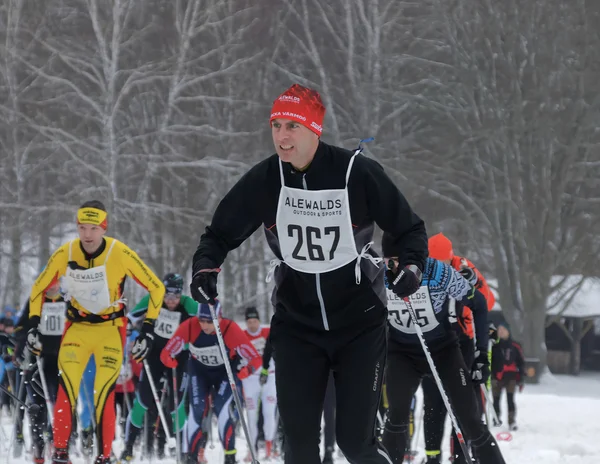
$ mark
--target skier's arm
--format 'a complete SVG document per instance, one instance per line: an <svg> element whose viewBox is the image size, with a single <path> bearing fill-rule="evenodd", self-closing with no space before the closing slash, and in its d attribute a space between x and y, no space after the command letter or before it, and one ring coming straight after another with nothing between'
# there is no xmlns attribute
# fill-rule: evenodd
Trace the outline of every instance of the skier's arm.
<svg viewBox="0 0 600 464"><path fill-rule="evenodd" d="M199 245L193 257L193 276L201 270L218 268L223 262L230 251L236 249L261 226L261 220L258 208L261 202L258 193L263 188L266 181L266 163L260 163L244 175L232 188L220 202L214 214L210 225L206 227L205 232L201 237Z"/></svg>
<svg viewBox="0 0 600 464"><path fill-rule="evenodd" d="M465 259L467 266L471 268L474 272L477 278L477 282L475 286L484 296L486 299L488 311L491 311L495 304L495 297L488 284L484 276L470 260Z"/></svg>
<svg viewBox="0 0 600 464"><path fill-rule="evenodd" d="M30 311L30 302L28 299L25 304L18 320L15 326L14 337L17 338L22 335L27 333L30 327L29 315Z"/></svg>
<svg viewBox="0 0 600 464"><path fill-rule="evenodd" d="M412 264L423 270L428 247L425 225L423 221L412 209L404 196L378 163L362 156L358 156L355 161L364 170L365 190L369 212L372 218L383 231L382 248L384 257L396 257L402 267Z"/></svg>
<svg viewBox="0 0 600 464"><path fill-rule="evenodd" d="M463 304L471 309L473 316L473 320L476 342L476 346L479 351L487 353L488 349L489 331L487 302L483 294L478 290L471 286L469 292L463 297L461 301Z"/></svg>
<svg viewBox="0 0 600 464"><path fill-rule="evenodd" d="M165 287L162 282L154 273L139 257L136 252L132 250L124 244L118 242L120 250L121 261L128 275L149 292L149 298L146 319L153 320L157 318L162 305L165 292Z"/></svg>
<svg viewBox="0 0 600 464"><path fill-rule="evenodd" d="M521 345L519 343L512 341L514 348L516 357L515 358L515 362L519 372L521 376L521 382L525 376L525 364L524 357Z"/></svg>
<svg viewBox="0 0 600 464"><path fill-rule="evenodd" d="M201 330L199 322L196 318L190 318L180 324L176 331L161 352L160 357L162 363L168 366L172 365L174 359L184 350L186 344L195 339L199 334Z"/></svg>
<svg viewBox="0 0 600 464"><path fill-rule="evenodd" d="M492 375L494 379L498 379L498 374L502 372L504 367L503 362L502 353L498 346L499 345L493 345L491 351L491 369Z"/></svg>
<svg viewBox="0 0 600 464"><path fill-rule="evenodd" d="M17 322L13 336L14 336L16 346L15 351L15 357L18 361L22 358L23 352L26 344L26 340L28 331L31 327L29 317L29 312L30 304L29 299L25 304L18 321Z"/></svg>
<svg viewBox="0 0 600 464"><path fill-rule="evenodd" d="M268 370L271 358L272 358L273 350L272 343L271 345L270 337L267 337L262 358L262 368Z"/></svg>
<svg viewBox="0 0 600 464"><path fill-rule="evenodd" d="M37 318L38 324L46 289L56 282L61 276L65 274L68 264L68 250L69 244L68 242L56 250L50 258L44 269L39 275L33 284L30 296L29 318ZM37 326L37 323L32 324Z"/></svg>
<svg viewBox="0 0 600 464"><path fill-rule="evenodd" d="M234 350L247 361L247 367L250 374L261 369L262 363L262 358L252 344L246 333L241 329L237 323L224 320L221 321L221 330L224 335L224 341L229 351L230 350Z"/></svg>
<svg viewBox="0 0 600 464"><path fill-rule="evenodd" d="M189 296L185 295L181 296L181 302L183 305L188 315L193 316L197 315L198 309L199 304Z"/></svg>
<svg viewBox="0 0 600 464"><path fill-rule="evenodd" d="M134 324L138 322L147 313L150 295L144 296L132 310L128 312L127 317Z"/></svg>

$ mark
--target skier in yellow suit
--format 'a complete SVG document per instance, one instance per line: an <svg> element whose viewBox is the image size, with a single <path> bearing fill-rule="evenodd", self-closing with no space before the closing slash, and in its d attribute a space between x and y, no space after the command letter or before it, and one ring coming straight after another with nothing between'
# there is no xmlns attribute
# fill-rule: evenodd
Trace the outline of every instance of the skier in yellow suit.
<svg viewBox="0 0 600 464"><path fill-rule="evenodd" d="M149 353L153 338L153 326L163 300L165 289L161 281L130 248L113 238L105 236L107 225L107 211L100 201L89 201L82 205L77 214L77 226L79 238L63 244L50 258L44 270L34 283L30 298L30 320L32 329L28 332L27 345L34 355L39 355L41 348L38 326L45 321L42 306L46 289L60 279L67 303L67 318L58 357L58 366L60 371L58 393L54 411L53 435L55 450L52 464L65 464L69 463L68 444L82 375L90 357L94 355L96 366L94 397L99 455L94 464L108 464L115 432L114 388L121 369L126 328L124 309L123 289L126 276L130 276L150 293L150 298L146 318L143 322L141 332L132 349L132 357L139 362Z"/></svg>

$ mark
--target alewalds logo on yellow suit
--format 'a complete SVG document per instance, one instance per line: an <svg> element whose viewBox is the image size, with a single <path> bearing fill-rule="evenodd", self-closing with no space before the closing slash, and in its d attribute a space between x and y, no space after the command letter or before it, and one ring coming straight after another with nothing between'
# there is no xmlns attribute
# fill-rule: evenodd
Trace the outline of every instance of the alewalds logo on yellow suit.
<svg viewBox="0 0 600 464"><path fill-rule="evenodd" d="M103 271L97 271L99 272L90 273L70 272L69 274L72 278L80 280L92 280L101 279L105 276Z"/></svg>

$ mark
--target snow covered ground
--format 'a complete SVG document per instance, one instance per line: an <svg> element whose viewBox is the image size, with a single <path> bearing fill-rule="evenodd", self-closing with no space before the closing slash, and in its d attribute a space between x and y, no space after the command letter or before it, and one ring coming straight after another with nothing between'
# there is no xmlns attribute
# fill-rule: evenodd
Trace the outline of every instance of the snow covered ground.
<svg viewBox="0 0 600 464"><path fill-rule="evenodd" d="M517 395L518 419L520 429L513 433L513 440L509 442L500 442L507 464L600 464L600 374L587 374L577 377L544 375L540 385L526 385L524 392ZM14 459L9 448L9 439L12 435L12 420L5 415L1 419L2 428L0 432L0 464L23 464L33 462L27 458ZM207 456L211 464L222 464L223 454L219 444L215 442L214 449L207 449ZM238 447L238 462L242 463L246 453L246 448L240 439ZM422 429L416 442L421 450L423 446ZM73 458L73 464L83 464L83 458ZM160 464L174 464L174 460L166 459ZM338 458L336 464L348 463L344 458ZM494 435L503 429L493 428ZM447 446L444 455L448 455Z"/></svg>

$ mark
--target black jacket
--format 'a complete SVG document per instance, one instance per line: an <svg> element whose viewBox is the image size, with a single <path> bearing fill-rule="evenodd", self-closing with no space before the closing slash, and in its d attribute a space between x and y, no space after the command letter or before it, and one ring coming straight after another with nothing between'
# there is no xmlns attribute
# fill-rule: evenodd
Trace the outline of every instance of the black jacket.
<svg viewBox="0 0 600 464"><path fill-rule="evenodd" d="M276 285L272 297L276 320L291 320L318 330L339 328L350 325L385 321L386 297L383 280L383 264L377 267L367 260L361 260L362 278L360 284L356 284L354 262L331 272L316 274L298 272L283 264L274 272ZM359 251L372 239L375 223L384 231L382 246L385 257L398 256L401 265L415 264L422 270L427 252L427 238L424 223L412 210L404 197L378 163L359 154L354 162L348 183L349 201L355 241ZM229 251L236 248L262 224L270 247L277 257L281 259L276 218L281 183L278 156L273 155L255 166L240 179L218 205L212 221L202 236L193 260L193 272L220 267ZM308 169L302 172L297 171L288 163L283 163L285 183L288 187L311 190L344 189L347 169L353 152L320 142L315 156Z"/></svg>
<svg viewBox="0 0 600 464"><path fill-rule="evenodd" d="M492 348L491 367L491 371L494 379L501 380L515 380L520 383L524 376L524 358L522 348L520 344L510 338L506 340L499 340Z"/></svg>

